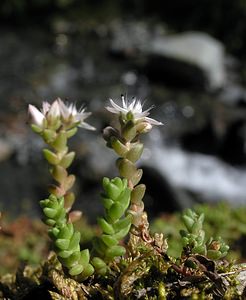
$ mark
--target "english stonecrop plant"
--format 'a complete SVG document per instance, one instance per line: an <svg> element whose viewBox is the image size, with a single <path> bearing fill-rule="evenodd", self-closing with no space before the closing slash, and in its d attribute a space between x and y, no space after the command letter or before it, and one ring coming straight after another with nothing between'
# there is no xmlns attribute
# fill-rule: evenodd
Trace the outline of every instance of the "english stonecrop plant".
<svg viewBox="0 0 246 300"><path fill-rule="evenodd" d="M74 160L76 152L70 151L68 144L69 139L76 134L79 127L91 130L96 129L84 121L91 114L83 109L77 110L74 104L66 104L59 98L51 104L44 102L40 111L34 105L29 105L29 118L32 129L43 139L47 146L42 152L48 163L53 182L49 187L49 198L40 201L40 205L43 211L43 220L49 227L48 232L53 244L53 248L66 273L80 281L84 280L93 274L104 276L109 273L113 264L125 258L130 261L134 259L133 253L137 253L139 249L132 249L145 246L160 256L164 255L167 248L166 242L161 235L150 236L147 214L144 210L143 199L146 187L140 182L143 171L135 165L143 153L144 146L140 139L142 134L150 132L153 126L160 126L162 123L148 117L151 107L144 111L140 101L134 98L130 102L122 96L122 107L110 100L111 105L105 108L110 112L118 116L119 124L117 128L109 126L104 129L103 136L109 148L113 149L117 156L116 163L120 176L112 179L104 178L102 182L103 190L101 197L104 210L104 215L98 218L98 224L102 233L94 239L92 249L80 249L81 233L76 230L73 223L80 217L80 212L71 210L75 199L73 188L75 176L69 173L68 169ZM187 230L181 232L185 250L189 248L191 252L209 256L217 259L226 255L228 248L222 240L205 242L205 236L202 228L203 216L198 216L190 210L183 215L183 220ZM125 246L122 240L129 234L128 244Z"/></svg>

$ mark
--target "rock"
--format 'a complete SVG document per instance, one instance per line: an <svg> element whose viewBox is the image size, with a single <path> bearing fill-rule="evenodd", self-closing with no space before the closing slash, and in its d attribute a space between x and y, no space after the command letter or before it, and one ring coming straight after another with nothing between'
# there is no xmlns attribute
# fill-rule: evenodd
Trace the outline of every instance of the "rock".
<svg viewBox="0 0 246 300"><path fill-rule="evenodd" d="M110 48L110 52L117 56L135 60L135 64L153 80L171 83L175 85L192 86L200 88L207 88L210 90L216 90L222 88L225 84L225 57L223 45L217 40L205 33L201 32L186 32L181 34L167 35L164 29L151 28L145 24L139 22L117 23L115 22L112 27L112 40Z"/></svg>
<svg viewBox="0 0 246 300"><path fill-rule="evenodd" d="M246 299L246 265L245 263L241 263L243 264L235 265L234 268L237 272L239 272L237 276L236 275L236 279L239 283L237 289L238 293L242 296L242 299Z"/></svg>
<svg viewBox="0 0 246 300"><path fill-rule="evenodd" d="M212 90L215 90L224 86L225 80L225 74L224 63L225 59L224 54L224 48L222 44L207 34L200 32L187 32L185 33L154 38L148 43L148 47L145 50L149 57L147 69L150 74L157 72L161 79L162 72L165 77L173 77L173 80L184 80L185 82L202 87L207 87Z"/></svg>

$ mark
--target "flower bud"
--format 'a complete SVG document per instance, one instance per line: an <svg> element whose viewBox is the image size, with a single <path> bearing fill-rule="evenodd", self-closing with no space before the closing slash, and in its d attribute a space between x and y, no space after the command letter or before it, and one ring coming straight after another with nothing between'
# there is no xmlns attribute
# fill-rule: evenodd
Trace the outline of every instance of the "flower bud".
<svg viewBox="0 0 246 300"><path fill-rule="evenodd" d="M141 122L143 121L139 122L136 126L136 131L139 133L147 133L151 131L152 127L152 125L148 122Z"/></svg>
<svg viewBox="0 0 246 300"><path fill-rule="evenodd" d="M29 121L30 123L35 125L41 128L42 128L44 119L45 119L44 114L39 111L36 107L30 104L29 103L28 110L28 115Z"/></svg>

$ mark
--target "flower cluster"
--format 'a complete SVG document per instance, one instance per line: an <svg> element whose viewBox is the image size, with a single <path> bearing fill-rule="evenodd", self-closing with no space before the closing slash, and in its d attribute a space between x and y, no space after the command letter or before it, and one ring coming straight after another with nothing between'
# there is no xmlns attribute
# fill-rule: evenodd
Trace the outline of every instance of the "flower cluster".
<svg viewBox="0 0 246 300"><path fill-rule="evenodd" d="M80 127L91 130L95 130L95 128L84 121L92 113L88 112L85 112L85 108L81 107L78 111L74 104L65 104L59 97L51 104L47 102L43 102L42 107L40 110L34 106L30 104L28 108L29 118L30 122L38 132L48 127L58 127L62 125L67 129L79 126Z"/></svg>
<svg viewBox="0 0 246 300"><path fill-rule="evenodd" d="M150 113L150 110L154 107L152 106L145 110L143 110L143 105L140 100L133 98L131 102L122 95L121 97L122 103L122 107L117 104L111 99L110 100L111 106L107 106L106 109L110 112L116 114L118 114L123 122L125 123L129 121L132 121L135 125L140 123L144 123L148 131L152 129L152 125L162 125L164 124L154 119L147 117Z"/></svg>

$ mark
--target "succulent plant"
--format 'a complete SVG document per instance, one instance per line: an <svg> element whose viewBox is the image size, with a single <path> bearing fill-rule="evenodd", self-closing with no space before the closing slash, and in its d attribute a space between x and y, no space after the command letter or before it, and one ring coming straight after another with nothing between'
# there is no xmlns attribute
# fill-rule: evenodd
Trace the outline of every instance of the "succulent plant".
<svg viewBox="0 0 246 300"><path fill-rule="evenodd" d="M181 230L180 233L182 240L183 245L187 250L194 254L198 254L205 255L209 258L214 259L219 259L227 255L229 248L225 243L220 236L216 241L212 237L206 242L205 232L203 229L204 215L202 212L199 216L194 210L188 209L183 212L182 219L184 224L187 230Z"/></svg>
<svg viewBox="0 0 246 300"><path fill-rule="evenodd" d="M130 214L126 215L127 210L130 202L130 198L131 190L127 186L127 180L117 177L113 179L104 178L103 181L104 192L102 195L102 201L104 206L105 212L105 216L98 218L98 224L102 231L102 234L94 240L94 252L100 257L95 257L92 262L98 272L102 273L106 271L106 263L112 261L115 257L124 255L126 251L124 247L118 244L128 233L130 229L132 216ZM103 267L103 261L105 264Z"/></svg>

